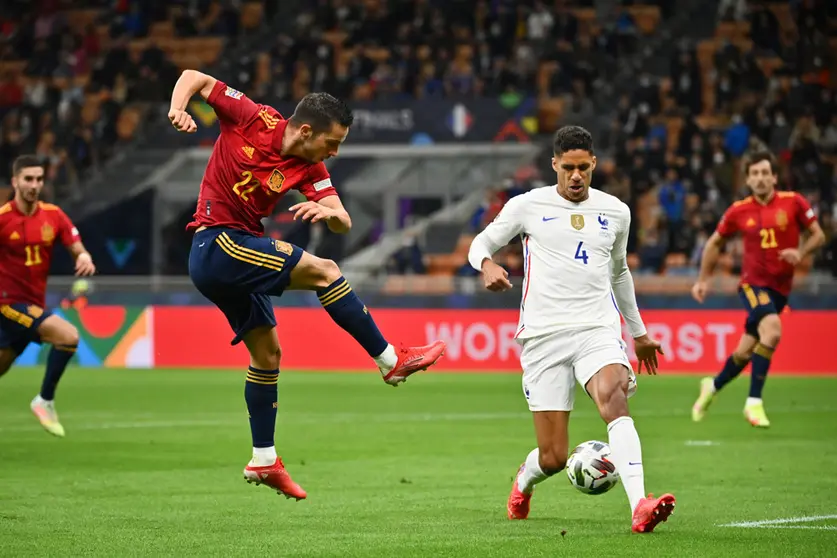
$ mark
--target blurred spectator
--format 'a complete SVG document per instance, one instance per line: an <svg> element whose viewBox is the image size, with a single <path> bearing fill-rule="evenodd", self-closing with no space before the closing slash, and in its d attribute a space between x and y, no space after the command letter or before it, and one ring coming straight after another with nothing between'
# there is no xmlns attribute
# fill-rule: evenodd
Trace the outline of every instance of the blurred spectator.
<svg viewBox="0 0 837 558"><path fill-rule="evenodd" d="M0 173L9 179L11 161L22 152L36 152L46 164L47 178L60 196L79 196L82 176L102 163L125 141L129 141L132 129L121 124L125 109L143 111L146 103L165 102L179 73L179 68L170 61L156 38L148 40L144 49L137 49L133 39L149 36L152 24L165 21L170 16L164 3L154 2L92 0L79 5L68 0L43 0L30 2L8 0L0 12L0 61L21 61L22 72L7 64L0 75ZM237 35L242 4L236 0L175 3L170 11L176 29L184 13L196 24L186 30L192 33ZM73 18L75 7L100 10L94 18Z"/></svg>

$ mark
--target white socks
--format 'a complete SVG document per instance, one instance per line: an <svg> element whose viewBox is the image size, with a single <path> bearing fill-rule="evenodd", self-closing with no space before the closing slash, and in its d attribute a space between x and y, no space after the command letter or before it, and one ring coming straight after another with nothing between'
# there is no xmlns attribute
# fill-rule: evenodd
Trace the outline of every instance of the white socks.
<svg viewBox="0 0 837 558"><path fill-rule="evenodd" d="M632 512L636 507L640 500L645 497L644 476L642 461L641 443L632 418L627 416L623 416L609 423L607 427L611 452L611 457L627 494Z"/></svg>
<svg viewBox="0 0 837 558"><path fill-rule="evenodd" d="M253 457L249 465L260 467L273 465L278 457L274 446L270 446L272 447L260 448L253 447Z"/></svg>
<svg viewBox="0 0 837 558"><path fill-rule="evenodd" d="M748 397L746 400L745 406L749 406L759 404L761 404L763 399L759 398Z"/></svg>
<svg viewBox="0 0 837 558"><path fill-rule="evenodd" d="M543 481L548 477L542 470L539 464L539 449L535 448L528 455L525 461L524 469L518 478L518 489L525 494L530 494L536 484Z"/></svg>
<svg viewBox="0 0 837 558"><path fill-rule="evenodd" d="M373 358L381 372L389 372L396 366L398 358L394 348L390 343L382 353L376 357Z"/></svg>

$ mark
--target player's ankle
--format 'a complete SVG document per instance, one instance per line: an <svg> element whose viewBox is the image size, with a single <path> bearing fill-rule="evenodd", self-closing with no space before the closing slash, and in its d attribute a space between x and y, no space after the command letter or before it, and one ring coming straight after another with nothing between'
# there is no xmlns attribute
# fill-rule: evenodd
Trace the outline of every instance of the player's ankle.
<svg viewBox="0 0 837 558"><path fill-rule="evenodd" d="M274 464L277 458L275 446L268 447L253 447L253 456L250 465L260 467L269 466Z"/></svg>
<svg viewBox="0 0 837 558"><path fill-rule="evenodd" d="M756 405L762 404L763 402L762 398L758 397L747 397L745 405L747 406Z"/></svg>
<svg viewBox="0 0 837 558"><path fill-rule="evenodd" d="M392 370L397 365L398 357L392 344L388 344L385 350L378 356L374 357L374 361L383 374Z"/></svg>

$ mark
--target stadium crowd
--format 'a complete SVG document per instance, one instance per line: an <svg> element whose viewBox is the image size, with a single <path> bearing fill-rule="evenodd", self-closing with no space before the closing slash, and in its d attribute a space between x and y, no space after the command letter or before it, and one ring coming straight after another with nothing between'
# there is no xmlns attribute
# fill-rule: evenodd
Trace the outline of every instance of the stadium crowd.
<svg viewBox="0 0 837 558"><path fill-rule="evenodd" d="M716 33L710 39L684 38L671 56L668 76L639 75L633 91L622 91L616 107L594 106L592 89L637 50L640 36L656 34L677 7L673 0L615 1L612 13L596 12L591 1L535 0L523 2L476 0L320 0L309 3L258 52L243 58L238 86L255 98L294 101L316 89L354 100L479 96L510 97L536 96L545 107L555 98L563 99L560 122L582 124L612 113L611 127L597 138L602 159L593 183L627 201L635 215L630 247L636 269L652 272L692 269L723 208L746 193L736 160L755 143L767 145L782 159L781 184L804 192L817 210L832 245L837 167L837 118L832 75L835 4L824 0L797 0L780 4L751 0L721 0ZM221 36L231 45L241 36L244 8L257 3L268 20L272 3L216 0L135 1L14 0L5 3L0 18L0 167L7 176L11 159L23 152L35 152L45 160L53 198L81 196L84 175L131 139L146 104L165 102L181 66L193 63L174 42ZM523 169L489 192L467 233L477 233L511 195L553 180L549 169ZM395 271L421 273L433 270L418 244L407 245L392 266ZM519 247L508 249L511 273L523 273ZM734 271L735 243L724 265ZM814 265L835 265L824 253Z"/></svg>
<svg viewBox="0 0 837 558"><path fill-rule="evenodd" d="M837 273L837 234L833 216L837 206L837 110L832 69L836 61L828 41L835 36L833 3L812 0L793 4L781 26L773 4L741 1L720 3L717 37L700 45L684 39L671 57L670 75L660 80L646 74L640 75L635 90L622 94L610 130L601 143L611 155L601 161L593 183L627 202L635 215L629 250L635 255L631 262L641 272L691 273L699 264L702 247L728 204L748 194L737 161L749 148L769 147L780 159L780 187L802 191L814 208L828 237L827 246L810 264ZM543 179L516 178L490 193L471 226L474 233L489 223L508 198L543 183ZM521 247L513 245L507 249L508 269L512 275L523 274ZM736 273L741 245L734 241L721 264L728 271ZM571 117L564 121L583 125L585 120ZM459 272L471 274L466 265ZM543 173L549 183L553 177Z"/></svg>
<svg viewBox="0 0 837 558"><path fill-rule="evenodd" d="M35 153L41 157L47 169L47 198L60 200L80 195L85 173L105 161L123 144L130 141L147 105L166 101L180 70L169 54L178 39L208 36L236 37L239 32L240 2L208 0L181 2L111 0L7 0L0 12L0 171L8 177L12 160L21 153Z"/></svg>

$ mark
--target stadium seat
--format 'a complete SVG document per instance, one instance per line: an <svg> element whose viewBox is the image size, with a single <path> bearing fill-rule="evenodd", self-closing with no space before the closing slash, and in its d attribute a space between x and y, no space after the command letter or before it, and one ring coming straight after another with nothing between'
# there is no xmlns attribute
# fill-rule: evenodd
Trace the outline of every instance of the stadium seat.
<svg viewBox="0 0 837 558"><path fill-rule="evenodd" d="M240 18L240 24L243 30L248 31L257 29L262 23L263 15L263 2L246 2L242 8Z"/></svg>
<svg viewBox="0 0 837 558"><path fill-rule="evenodd" d="M641 34L648 36L654 34L661 19L661 14L659 6L653 5L636 5L626 7L627 10L633 17L637 27Z"/></svg>

